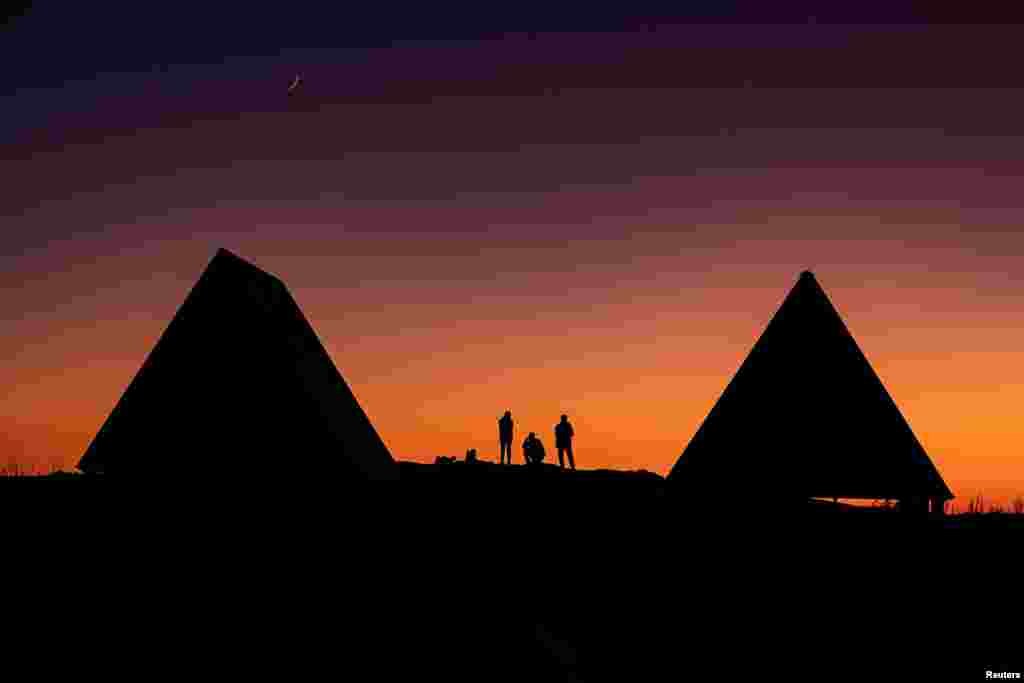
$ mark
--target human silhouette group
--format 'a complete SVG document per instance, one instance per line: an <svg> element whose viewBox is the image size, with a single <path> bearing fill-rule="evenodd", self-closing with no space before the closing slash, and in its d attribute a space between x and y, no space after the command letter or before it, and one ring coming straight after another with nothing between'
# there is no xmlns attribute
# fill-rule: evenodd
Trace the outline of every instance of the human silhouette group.
<svg viewBox="0 0 1024 683"><path fill-rule="evenodd" d="M555 446L558 454L559 466L564 469L567 455L569 469L576 470L572 446L574 431L567 415L563 414L554 429ZM514 423L510 409L506 410L503 416L498 419L500 457L500 464L512 464L512 445L514 437ZM537 466L542 463L546 455L542 441L538 438L535 432L529 432L522 445L524 463L531 466Z"/></svg>

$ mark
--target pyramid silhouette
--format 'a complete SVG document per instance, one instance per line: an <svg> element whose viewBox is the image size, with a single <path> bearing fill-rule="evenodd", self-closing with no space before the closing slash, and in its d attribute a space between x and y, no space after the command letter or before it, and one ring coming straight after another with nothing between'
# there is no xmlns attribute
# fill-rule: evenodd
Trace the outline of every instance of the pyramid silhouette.
<svg viewBox="0 0 1024 683"><path fill-rule="evenodd" d="M85 472L135 472L146 476L279 475L332 473L350 481L394 478L397 468L389 452L284 284L278 279L223 249L217 252L80 460L79 469Z"/></svg>
<svg viewBox="0 0 1024 683"><path fill-rule="evenodd" d="M812 273L805 270L669 474L667 482L699 497L762 496L886 499L909 501L947 500L954 497Z"/></svg>

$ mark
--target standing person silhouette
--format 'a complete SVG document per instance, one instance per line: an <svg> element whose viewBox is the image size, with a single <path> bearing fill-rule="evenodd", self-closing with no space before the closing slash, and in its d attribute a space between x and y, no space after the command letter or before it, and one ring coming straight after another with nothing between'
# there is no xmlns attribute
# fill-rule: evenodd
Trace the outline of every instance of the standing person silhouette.
<svg viewBox="0 0 1024 683"><path fill-rule="evenodd" d="M567 415L563 414L559 423L554 427L556 448L557 448L560 468L565 468L563 453L567 454L569 463L570 469L575 470L574 458L572 448L572 441L574 434L573 426L568 421Z"/></svg>
<svg viewBox="0 0 1024 683"><path fill-rule="evenodd" d="M498 420L499 430L500 454L500 464L505 464L506 460L506 453L508 465L512 463L512 447L514 426L510 410L506 410L503 416Z"/></svg>

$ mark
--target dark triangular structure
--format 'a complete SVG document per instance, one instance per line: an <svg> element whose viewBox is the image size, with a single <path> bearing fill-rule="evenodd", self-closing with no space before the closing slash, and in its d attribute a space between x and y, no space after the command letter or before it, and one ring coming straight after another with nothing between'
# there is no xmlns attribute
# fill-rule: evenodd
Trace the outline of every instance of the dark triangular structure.
<svg viewBox="0 0 1024 683"><path fill-rule="evenodd" d="M283 282L224 249L218 251L80 460L79 467L83 472L125 472L156 476L185 475L200 478L213 475L319 476L327 471L345 481L395 478L398 467Z"/></svg>
<svg viewBox="0 0 1024 683"><path fill-rule="evenodd" d="M803 273L669 474L668 483L695 497L757 496L760 500L782 497L793 500L807 497L891 499L921 506L926 501L941 502L954 497L811 272Z"/></svg>

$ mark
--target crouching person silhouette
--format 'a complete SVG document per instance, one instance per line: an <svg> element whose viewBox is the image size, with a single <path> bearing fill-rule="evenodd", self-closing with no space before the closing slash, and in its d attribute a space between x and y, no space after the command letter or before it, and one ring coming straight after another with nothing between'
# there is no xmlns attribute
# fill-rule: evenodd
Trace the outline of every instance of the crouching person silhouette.
<svg viewBox="0 0 1024 683"><path fill-rule="evenodd" d="M564 469L565 465L564 461L563 454L567 455L570 469L575 470L575 466L572 447L572 440L574 435L574 431L571 424L568 420L567 415L562 414L560 422L554 428L556 447L558 452L559 466Z"/></svg>
<svg viewBox="0 0 1024 683"><path fill-rule="evenodd" d="M523 443L523 453L526 464L532 466L539 466L545 457L545 451L542 442L536 437L535 433L531 432Z"/></svg>

